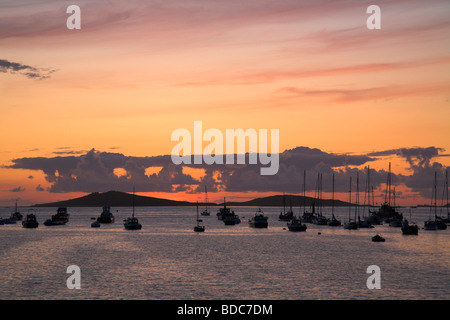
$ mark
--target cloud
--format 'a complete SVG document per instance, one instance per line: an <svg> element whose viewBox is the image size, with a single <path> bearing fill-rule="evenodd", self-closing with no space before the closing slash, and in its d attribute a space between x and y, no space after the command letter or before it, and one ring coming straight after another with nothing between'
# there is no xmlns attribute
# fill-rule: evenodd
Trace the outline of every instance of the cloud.
<svg viewBox="0 0 450 320"><path fill-rule="evenodd" d="M15 62L12 62L4 59L0 59L0 72L7 73L15 74L19 74L24 76L30 79L36 79L40 80L50 78L50 74L51 74L57 70L53 70L46 68L39 68Z"/></svg>
<svg viewBox="0 0 450 320"><path fill-rule="evenodd" d="M353 177L353 191L356 187L356 174L359 173L360 181L360 191L363 193L367 179L367 166L380 158L393 155L405 159L412 174L408 175L391 173L393 185L404 185L413 192L429 197L435 171L437 171L439 181L443 181L446 168L441 164L433 161L444 149L436 147L427 147L403 148L380 151L367 154L343 154L329 153L318 149L306 147L299 147L279 153L279 172L273 176L260 176L260 165L250 165L247 153L245 165L220 165L192 164L183 166L201 170L205 173L196 177L184 172L182 165L174 165L169 155L146 157L127 156L120 153L102 152L93 149L82 155L71 155L46 158L42 157L13 159L12 164L3 168L15 169L42 170L50 186L47 190L54 193L65 192L99 192L113 190L128 192L134 187L140 192L179 192L196 193L203 192L205 184L209 192L227 191L232 192L270 192L303 193L304 174L306 171L306 189L310 194L316 190L318 173L323 174L323 192L332 192L332 176L335 175L335 192L348 192L349 175ZM371 184L375 189L379 188L384 189L388 174L387 169L376 170L372 168L370 172ZM115 175L118 168L125 174ZM152 167L158 168L158 170L146 170ZM41 191L42 187L35 189Z"/></svg>
<svg viewBox="0 0 450 320"><path fill-rule="evenodd" d="M19 186L15 188L8 190L11 192L22 192L26 190L26 189L21 186Z"/></svg>
<svg viewBox="0 0 450 320"><path fill-rule="evenodd" d="M36 188L35 190L41 192L46 190L42 187L41 187L40 183Z"/></svg>

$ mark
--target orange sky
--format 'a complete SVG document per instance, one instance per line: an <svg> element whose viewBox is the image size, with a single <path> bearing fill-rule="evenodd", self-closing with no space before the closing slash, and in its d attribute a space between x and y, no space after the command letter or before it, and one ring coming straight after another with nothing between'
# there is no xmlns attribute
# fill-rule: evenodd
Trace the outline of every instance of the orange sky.
<svg viewBox="0 0 450 320"><path fill-rule="evenodd" d="M136 156L168 155L174 145L170 140L171 132L179 127L193 130L193 120L202 120L204 128L216 128L223 131L228 128L280 129L280 152L303 145L328 152L358 154L407 147L435 147L450 151L450 82L449 1L384 1L380 4L382 15L382 30L367 30L366 25L368 1L255 1L188 1L163 2L141 1L78 1L82 15L81 30L67 30L65 10L69 3L58 1L20 1L5 1L0 4L0 59L33 67L48 78L32 79L22 71L0 70L0 165L10 165L12 159L27 157L53 157L55 152L101 150ZM12 199L21 198L24 203L42 202L78 196L85 193L57 194L34 191L38 184L45 188L50 185L41 171L0 168L0 205L7 205ZM395 172L406 172L406 161L400 160ZM167 197L181 199L187 195L160 194ZM437 160L448 167L448 156ZM387 159L377 165L386 168ZM26 191L11 192L20 186ZM246 197L259 195L250 193Z"/></svg>

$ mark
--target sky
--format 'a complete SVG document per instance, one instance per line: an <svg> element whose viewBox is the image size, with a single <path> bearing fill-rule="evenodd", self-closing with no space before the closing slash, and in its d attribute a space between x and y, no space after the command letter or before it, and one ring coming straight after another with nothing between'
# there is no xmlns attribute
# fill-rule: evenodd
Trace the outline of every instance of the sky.
<svg viewBox="0 0 450 320"><path fill-rule="evenodd" d="M439 196L443 193L445 172L450 163L450 4L447 0L417 1L378 1L381 12L381 29L368 30L366 9L373 1L272 1L264 0L104 1L0 0L0 206L12 206L17 198L24 205L74 198L92 192L114 190L131 192L134 185L138 194L190 201L202 199L205 184L210 200L219 202L224 195L233 200L245 200L284 192L303 194L303 173L307 170L307 195L314 195L318 172L323 173L324 197L330 197L332 173L336 175L336 197L347 201L348 180L359 172L363 192L368 165L378 204L384 199L389 161L399 205L429 204L435 171L438 177ZM174 165L169 157L176 142L171 141L171 133L180 127L193 131L194 121L202 121L204 130L213 128L225 133L226 129L279 129L280 170L274 176L261 176L256 165ZM70 16L65 9L74 3L81 8L81 29L69 30L65 23Z"/></svg>

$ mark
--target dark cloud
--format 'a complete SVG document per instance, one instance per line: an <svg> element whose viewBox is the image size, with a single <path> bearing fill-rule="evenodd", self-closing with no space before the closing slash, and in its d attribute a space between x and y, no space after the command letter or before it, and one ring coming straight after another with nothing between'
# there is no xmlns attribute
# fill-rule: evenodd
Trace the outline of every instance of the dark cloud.
<svg viewBox="0 0 450 320"><path fill-rule="evenodd" d="M36 79L40 80L44 79L49 78L52 73L57 70L53 70L46 68L39 68L28 65L15 62L7 61L9 60L0 59L0 72L6 73L8 72L14 74L20 74L30 79Z"/></svg>
<svg viewBox="0 0 450 320"><path fill-rule="evenodd" d="M42 192L40 191L44 191L46 190L42 187L41 187L40 183L36 188L35 190L38 191Z"/></svg>
<svg viewBox="0 0 450 320"><path fill-rule="evenodd" d="M15 188L8 190L11 192L22 192L26 190L26 189L21 186L19 186Z"/></svg>
<svg viewBox="0 0 450 320"><path fill-rule="evenodd" d="M249 155L246 154L246 165L204 165L173 165L170 155L147 157L126 156L120 153L100 152L93 149L82 155L71 155L48 158L41 157L12 159L13 164L5 167L15 169L43 170L47 181L51 184L47 191L54 192L99 192L113 190L129 192L134 187L141 192L178 192L182 191L192 193L203 192L205 184L210 192L224 191L235 192L275 192L298 193L303 192L304 173L306 172L306 190L310 194L316 190L318 173L322 174L324 192L331 192L333 173L335 177L335 192L347 192L349 187L349 176L353 177L353 190L356 190L356 175L359 174L359 191L364 192L367 187L367 166L380 157L393 155L404 158L410 166L411 175L391 174L393 185L403 185L424 196L429 198L434 176L434 171L438 172L438 180L442 182L446 169L442 164L432 161L443 149L434 147L422 148L402 148L358 155L328 153L320 150L306 147L298 147L280 153L278 174L271 176L264 176L260 174L261 165L249 165ZM376 170L372 168L370 172L371 186L382 191L387 181L388 169ZM203 169L205 175L199 179L189 175L185 168ZM152 167L162 168L156 173L148 174L146 170ZM126 174L114 174L117 168ZM362 166L366 169L356 169Z"/></svg>

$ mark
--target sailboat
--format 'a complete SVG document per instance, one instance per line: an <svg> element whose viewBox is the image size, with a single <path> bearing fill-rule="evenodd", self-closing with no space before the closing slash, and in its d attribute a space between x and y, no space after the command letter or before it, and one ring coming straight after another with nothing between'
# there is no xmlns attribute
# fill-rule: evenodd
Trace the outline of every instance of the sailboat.
<svg viewBox="0 0 450 320"><path fill-rule="evenodd" d="M336 218L334 214L334 190L335 176L333 172L332 183L332 216L327 222L328 225L331 226L341 226L341 221Z"/></svg>
<svg viewBox="0 0 450 320"><path fill-rule="evenodd" d="M400 216L395 216L391 218L389 222L389 226L394 227L401 227L402 225L403 216L399 217ZM396 196L395 190L395 186L394 189L393 193L394 199L394 207L393 205L394 211L396 206L395 201L395 194Z"/></svg>
<svg viewBox="0 0 450 320"><path fill-rule="evenodd" d="M283 194L283 212L280 213L279 217L279 221L289 221L293 219L294 213L293 215L292 204L292 200L290 197L290 209L287 213L286 211L286 207L285 194Z"/></svg>
<svg viewBox="0 0 450 320"><path fill-rule="evenodd" d="M326 225L327 223L327 219L322 214L322 174L318 174L317 186L317 190L318 208L319 206L317 215L313 216L313 224L320 225Z"/></svg>
<svg viewBox="0 0 450 320"><path fill-rule="evenodd" d="M132 211L132 216L127 218L128 219L124 220L124 228L127 230L139 230L143 227L142 226L138 221L138 219L134 216L135 210L135 191L133 187L133 192Z"/></svg>
<svg viewBox="0 0 450 320"><path fill-rule="evenodd" d="M351 201L351 190L352 180L350 175L350 179L349 198L349 211L348 222L344 223L344 229L350 230L354 230L358 229L358 225L356 221L356 217L355 215L355 220L352 220L350 216L351 216L351 208L352 210Z"/></svg>
<svg viewBox="0 0 450 320"><path fill-rule="evenodd" d="M13 213L11 214L11 218L13 218L17 220L18 221L22 220L23 219L23 215L18 211L17 199L16 201L15 204L15 209Z"/></svg>
<svg viewBox="0 0 450 320"><path fill-rule="evenodd" d="M208 203L207 192L207 188L205 184L205 210L204 209L201 213L202 216L210 216L210 213L208 209Z"/></svg>
<svg viewBox="0 0 450 320"><path fill-rule="evenodd" d="M375 217L380 219L384 219L385 222L390 222L390 219L394 218L398 218L403 219L402 214L397 212L394 207L391 206L391 184L392 180L391 175L391 163L389 163L389 169L388 174L386 191L384 204L379 208L377 212L371 212Z"/></svg>
<svg viewBox="0 0 450 320"><path fill-rule="evenodd" d="M407 235L418 235L418 226L415 224L409 224L408 220L406 219L404 219L401 229L402 230L402 234ZM410 221L411 219L411 209L410 211Z"/></svg>
<svg viewBox="0 0 450 320"><path fill-rule="evenodd" d="M307 223L312 223L312 218L314 215L315 208L313 203L313 208L312 212L307 212L306 209L306 170L304 170L303 189L303 214L301 218L301 221Z"/></svg>
<svg viewBox="0 0 450 320"><path fill-rule="evenodd" d="M431 209L430 207L429 219L424 222L424 229L427 230L433 231L438 229L438 225L436 219L432 220L431 217ZM437 187L436 188L437 180L437 172L435 172L434 187L432 194L433 192L434 206L435 216L436 218L437 205L436 201Z"/></svg>
<svg viewBox="0 0 450 320"><path fill-rule="evenodd" d="M198 201L197 202L197 218L196 220L197 224L198 225L194 226L194 231L197 232L203 232L205 231L205 227L204 225L200 225L200 222L202 222L201 218L200 220L199 218Z"/></svg>

